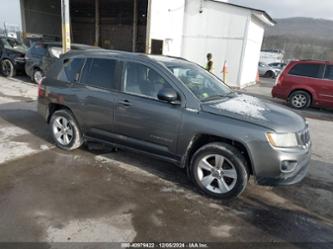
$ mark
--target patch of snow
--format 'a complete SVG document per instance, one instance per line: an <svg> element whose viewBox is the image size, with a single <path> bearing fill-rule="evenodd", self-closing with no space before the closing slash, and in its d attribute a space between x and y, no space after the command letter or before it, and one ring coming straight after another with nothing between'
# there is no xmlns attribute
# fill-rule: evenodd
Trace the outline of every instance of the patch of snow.
<svg viewBox="0 0 333 249"><path fill-rule="evenodd" d="M17 102L17 101L11 98L5 97L0 96L0 104L4 104Z"/></svg>
<svg viewBox="0 0 333 249"><path fill-rule="evenodd" d="M72 220L66 225L62 227L53 227L51 226L47 228L47 242L125 242L123 241L129 242L133 241L136 235L136 232L132 224L132 214L121 214L119 215L112 216L109 218L88 219L78 220Z"/></svg>
<svg viewBox="0 0 333 249"><path fill-rule="evenodd" d="M221 103L215 105L216 108L233 113L239 114L245 116L263 120L267 120L264 116L264 112L267 111L267 110L264 104L258 99L254 97L246 95L241 95Z"/></svg>
<svg viewBox="0 0 333 249"><path fill-rule="evenodd" d="M47 145L41 145L40 148L42 151L48 150L51 148Z"/></svg>
<svg viewBox="0 0 333 249"><path fill-rule="evenodd" d="M8 79L1 77L0 76L1 93L10 98L11 96L14 97L20 97L29 98L35 100L37 99L37 85L33 84L26 83L22 81L14 79Z"/></svg>
<svg viewBox="0 0 333 249"><path fill-rule="evenodd" d="M40 146L40 150L31 148L31 147L28 142L24 142L12 141L16 138L25 135L30 134L28 131L15 126L11 126L9 127L1 127L0 130L0 164L2 164L9 161L14 160L40 152L41 150L44 151L50 149L47 145L42 145Z"/></svg>
<svg viewBox="0 0 333 249"><path fill-rule="evenodd" d="M213 236L220 238L226 238L231 237L231 233L230 232L233 227L229 225L223 225L219 226L214 226L210 228L210 231Z"/></svg>

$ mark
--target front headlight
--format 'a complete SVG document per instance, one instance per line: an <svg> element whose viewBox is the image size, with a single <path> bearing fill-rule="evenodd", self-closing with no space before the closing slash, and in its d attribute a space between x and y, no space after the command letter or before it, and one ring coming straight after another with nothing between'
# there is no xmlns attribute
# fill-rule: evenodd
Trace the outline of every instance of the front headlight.
<svg viewBox="0 0 333 249"><path fill-rule="evenodd" d="M266 137L270 144L274 147L287 148L296 147L298 146L298 142L297 137L295 133L288 133L280 134L271 132L267 132L269 133L266 133Z"/></svg>

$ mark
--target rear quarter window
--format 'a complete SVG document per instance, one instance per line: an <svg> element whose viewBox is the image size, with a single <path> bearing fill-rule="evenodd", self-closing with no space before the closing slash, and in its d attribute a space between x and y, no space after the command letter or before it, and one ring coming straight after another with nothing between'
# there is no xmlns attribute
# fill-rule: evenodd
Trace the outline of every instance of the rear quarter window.
<svg viewBox="0 0 333 249"><path fill-rule="evenodd" d="M322 78L324 69L324 65L320 64L307 64L303 63L305 64L297 64L290 70L288 74L291 75L307 77L316 78Z"/></svg>
<svg viewBox="0 0 333 249"><path fill-rule="evenodd" d="M61 81L72 83L77 82L79 78L85 59L83 58L69 58L71 59L66 59L62 60L62 65L61 69L58 74L57 79Z"/></svg>
<svg viewBox="0 0 333 249"><path fill-rule="evenodd" d="M80 83L94 87L108 89L117 89L118 87L121 70L119 69L121 65L116 61L118 60L103 58L88 58L83 69L81 78Z"/></svg>
<svg viewBox="0 0 333 249"><path fill-rule="evenodd" d="M333 65L327 65L324 78L329 80L333 80Z"/></svg>

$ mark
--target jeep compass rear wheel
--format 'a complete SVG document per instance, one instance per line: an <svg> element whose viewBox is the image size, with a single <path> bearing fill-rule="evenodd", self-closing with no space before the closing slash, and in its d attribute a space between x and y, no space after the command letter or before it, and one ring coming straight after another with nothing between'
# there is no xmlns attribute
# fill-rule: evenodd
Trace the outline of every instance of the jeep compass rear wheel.
<svg viewBox="0 0 333 249"><path fill-rule="evenodd" d="M240 152L232 146L222 143L212 143L202 147L194 154L191 165L191 174L196 185L205 193L213 197L221 199L227 199L236 197L243 192L246 187L248 180L248 169L247 171L246 161Z"/></svg>
<svg viewBox="0 0 333 249"><path fill-rule="evenodd" d="M65 150L73 150L79 148L83 143L83 139L82 134L76 121L71 112L67 110L59 110L54 113L51 118L50 124L51 130L52 135L55 142L58 147Z"/></svg>

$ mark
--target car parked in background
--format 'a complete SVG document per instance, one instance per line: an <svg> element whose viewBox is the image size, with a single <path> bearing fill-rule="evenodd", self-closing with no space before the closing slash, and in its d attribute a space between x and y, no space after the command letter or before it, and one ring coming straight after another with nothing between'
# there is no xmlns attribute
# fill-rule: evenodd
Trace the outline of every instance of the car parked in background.
<svg viewBox="0 0 333 249"><path fill-rule="evenodd" d="M272 90L272 96L278 98L287 100L291 106L297 109L301 109L313 106L333 108L333 62L306 60L301 61L293 61L288 64L276 81L276 83Z"/></svg>
<svg viewBox="0 0 333 249"><path fill-rule="evenodd" d="M27 52L25 58L26 61L25 66L25 71L28 76L36 83L38 83L49 69L52 64L59 58L62 53L62 47L61 43L57 42L42 42L38 41L40 42L35 42ZM86 45L80 44L71 44L71 50L83 50L92 48L94 47Z"/></svg>
<svg viewBox="0 0 333 249"><path fill-rule="evenodd" d="M260 61L258 65L259 75L261 76L269 78L275 78L280 74L281 70L277 68L272 67L267 64L261 62Z"/></svg>
<svg viewBox="0 0 333 249"><path fill-rule="evenodd" d="M216 77L199 66L183 59L106 50L88 50L84 52L74 52L68 53L55 63L38 85L38 111L50 125L50 131L56 145L63 150L73 150L78 148L85 142L100 142L127 149L131 149L172 163L186 170L189 176L200 190L209 195L220 199L236 197L245 189L250 175L254 175L257 183L264 185L289 185L301 181L306 175L311 156L311 144L308 127L304 118L289 110L269 102L235 92Z"/></svg>
<svg viewBox="0 0 333 249"><path fill-rule="evenodd" d="M288 64L284 63L276 62L277 63L272 63L268 64L270 67L279 69L280 70L281 70Z"/></svg>
<svg viewBox="0 0 333 249"><path fill-rule="evenodd" d="M27 47L17 39L3 36L0 36L0 70L2 74L6 77L11 77L15 76L17 72L24 72L25 58L25 54L27 50Z"/></svg>

